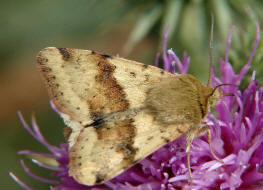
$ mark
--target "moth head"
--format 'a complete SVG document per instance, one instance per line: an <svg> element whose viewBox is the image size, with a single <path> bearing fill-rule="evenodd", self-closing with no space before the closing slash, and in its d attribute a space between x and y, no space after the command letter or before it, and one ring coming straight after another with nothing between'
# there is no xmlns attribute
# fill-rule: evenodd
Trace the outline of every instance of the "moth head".
<svg viewBox="0 0 263 190"><path fill-rule="evenodd" d="M208 96L208 105L213 108L214 107L219 103L222 96L221 94L223 93L218 89L214 88L216 89L213 89L212 93Z"/></svg>
<svg viewBox="0 0 263 190"><path fill-rule="evenodd" d="M226 84L221 84L212 89L211 93L208 96L208 103L210 106L211 107L215 107L220 101L222 97L229 96L234 96L234 94L227 94L223 92L222 88L220 88L220 87L228 85L237 87L237 85L225 83Z"/></svg>

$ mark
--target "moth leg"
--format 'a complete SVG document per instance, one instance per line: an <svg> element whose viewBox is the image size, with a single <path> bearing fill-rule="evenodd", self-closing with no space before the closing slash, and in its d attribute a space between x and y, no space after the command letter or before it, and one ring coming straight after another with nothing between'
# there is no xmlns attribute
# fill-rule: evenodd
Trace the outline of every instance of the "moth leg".
<svg viewBox="0 0 263 190"><path fill-rule="evenodd" d="M213 150L212 145L212 141L211 128L207 125L204 126L203 125L201 129L199 129L199 136L204 135L206 132L208 136L208 138L209 148L212 155L216 160L222 163L224 163L224 161L216 156L216 155Z"/></svg>
<svg viewBox="0 0 263 190"><path fill-rule="evenodd" d="M188 133L187 140L186 152L187 154L187 165L190 178L190 182L192 185L193 181L193 178L191 169L190 158L190 150L194 137L195 139L196 133L197 132L191 131Z"/></svg>
<svg viewBox="0 0 263 190"><path fill-rule="evenodd" d="M222 163L224 163L224 161L216 156L212 148L212 140L211 129L209 129L207 130L208 138L208 139L210 151L213 157L217 160Z"/></svg>

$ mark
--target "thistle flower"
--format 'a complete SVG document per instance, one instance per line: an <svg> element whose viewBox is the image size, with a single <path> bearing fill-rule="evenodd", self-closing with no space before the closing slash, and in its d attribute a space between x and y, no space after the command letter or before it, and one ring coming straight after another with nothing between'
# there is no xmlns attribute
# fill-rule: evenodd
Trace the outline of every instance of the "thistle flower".
<svg viewBox="0 0 263 190"><path fill-rule="evenodd" d="M49 184L53 190L80 190L89 188L93 190L113 189L120 190L157 190L161 189L176 190L174 189L197 190L224 189L239 190L249 189L253 190L262 189L263 185L263 175L262 171L263 159L263 154L261 150L263 149L263 87L258 88L258 83L255 79L255 72L253 72L249 86L242 92L231 86L223 86L224 93L234 93L235 97L224 97L221 102L216 108L217 119L212 113L205 122L212 128L212 146L214 151L225 163L219 162L213 158L210 151L207 136L205 135L194 140L191 149L191 164L193 172L193 184L188 183L189 176L187 166L187 161L185 149L187 141L183 138L178 139L161 148L134 166L115 178L103 184L90 187L83 185L77 183L73 178L68 175L68 145L63 143L58 147L49 144L41 134L38 126L34 118L32 123L33 129L31 129L25 121L19 112L19 116L26 130L38 141L48 149L50 153L39 153L31 151L20 151L19 154L31 155L53 159L58 163L57 167L47 165L36 160L31 160L41 167L48 169L52 171L52 175L58 179L57 181L46 179L33 174L26 166L23 161L21 163L26 173L39 181ZM234 72L231 65L228 60L233 28L229 37L228 42L225 59L220 60L220 65L221 79L213 75L213 85L224 83L228 83L239 85L241 81L249 69L259 42L259 25L257 25L257 36L253 51L247 63L238 74ZM172 50L167 50L167 40L168 32L166 32L164 40L164 53L163 57L164 69L175 74L175 67L181 73L187 73L189 67L190 59L185 53L181 61ZM32 189L21 181L11 172L13 179L25 189L30 190ZM157 56L156 65L158 65L159 56ZM55 111L59 113L57 109L51 104Z"/></svg>

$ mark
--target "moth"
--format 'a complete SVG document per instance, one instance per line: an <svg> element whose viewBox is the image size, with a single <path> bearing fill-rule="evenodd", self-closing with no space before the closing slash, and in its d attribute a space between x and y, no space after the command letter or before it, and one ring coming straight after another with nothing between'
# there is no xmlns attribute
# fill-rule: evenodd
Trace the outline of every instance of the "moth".
<svg viewBox="0 0 263 190"><path fill-rule="evenodd" d="M59 110L66 124L70 129L68 140L70 150L69 175L81 184L90 185L100 184L118 175L161 147L166 144L182 136L188 138L186 147L188 167L191 181L192 179L190 164L190 147L194 138L208 132L211 152L215 159L222 162L214 153L211 147L211 134L208 126L204 126L202 122L211 110L220 100L223 95L219 89L211 87L211 74L207 85L203 85L191 75L187 74L174 75L156 67L125 59L95 52L88 50L50 47L42 50L37 56L37 65L48 90L49 95L55 105Z"/></svg>

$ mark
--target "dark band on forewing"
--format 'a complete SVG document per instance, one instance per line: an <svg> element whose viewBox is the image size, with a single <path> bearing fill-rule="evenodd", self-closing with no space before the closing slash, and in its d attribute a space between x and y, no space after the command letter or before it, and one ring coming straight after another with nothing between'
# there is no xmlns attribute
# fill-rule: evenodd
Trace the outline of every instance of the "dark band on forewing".
<svg viewBox="0 0 263 190"><path fill-rule="evenodd" d="M98 88L99 94L104 96L105 101L102 106L98 110L98 106L95 110L92 101L88 102L90 108L90 112L93 117L102 116L109 112L111 113L115 112L128 110L130 106L128 100L126 99L126 95L122 87L118 82L114 76L114 71L115 73L116 66L112 64L108 61L110 58L104 55L96 54L96 61L98 70L98 74L95 76L95 80L100 88ZM127 161L132 163L136 154L136 150L133 146L134 140L136 133L136 128L133 123L133 119L127 119L129 120L116 121L112 127L109 127L107 123L104 124L100 122L101 126L97 128L98 140L107 139L107 137L115 134L119 134L116 140L115 152L122 152L124 158L123 162L127 163ZM95 120L94 124L97 122Z"/></svg>
<svg viewBox="0 0 263 190"><path fill-rule="evenodd" d="M57 48L62 56L63 60L65 61L69 60L71 56L69 50L68 52L67 48Z"/></svg>

